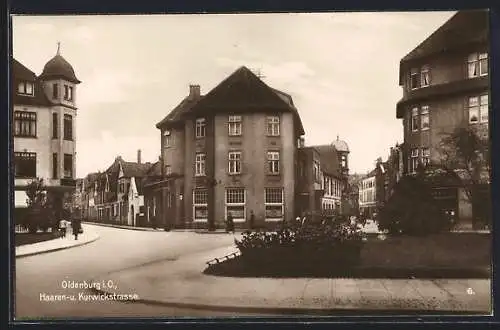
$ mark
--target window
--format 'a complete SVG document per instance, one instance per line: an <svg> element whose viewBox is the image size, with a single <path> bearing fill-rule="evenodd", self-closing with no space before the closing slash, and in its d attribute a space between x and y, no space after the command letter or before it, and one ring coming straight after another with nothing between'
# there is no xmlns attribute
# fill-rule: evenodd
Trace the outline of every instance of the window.
<svg viewBox="0 0 500 330"><path fill-rule="evenodd" d="M279 153L280 152L269 152L267 153L268 163L268 173L273 174L279 174L280 170Z"/></svg>
<svg viewBox="0 0 500 330"><path fill-rule="evenodd" d="M234 221L245 221L245 188L226 188L226 220L229 215L231 215Z"/></svg>
<svg viewBox="0 0 500 330"><path fill-rule="evenodd" d="M72 101L73 99L73 87L71 86L65 85L64 88L64 99L68 101Z"/></svg>
<svg viewBox="0 0 500 330"><path fill-rule="evenodd" d="M419 127L418 116L418 107L417 109L416 107L412 109L411 118L411 127L412 131L418 131Z"/></svg>
<svg viewBox="0 0 500 330"><path fill-rule="evenodd" d="M172 173L172 167L170 165L166 165L165 168L165 174L167 175L171 175Z"/></svg>
<svg viewBox="0 0 500 330"><path fill-rule="evenodd" d="M196 221L200 221L204 222L207 221L208 217L208 193L207 189L194 189L193 192L193 219L196 223Z"/></svg>
<svg viewBox="0 0 500 330"><path fill-rule="evenodd" d="M319 162L315 161L313 163L313 174L315 182L319 182L321 181L320 174L320 166Z"/></svg>
<svg viewBox="0 0 500 330"><path fill-rule="evenodd" d="M265 188L265 217L267 221L272 220L277 220L281 221L283 219L284 215L283 188Z"/></svg>
<svg viewBox="0 0 500 330"><path fill-rule="evenodd" d="M53 96L53 99L57 99L59 94L58 91L58 84L54 83L52 87L53 94L52 98Z"/></svg>
<svg viewBox="0 0 500 330"><path fill-rule="evenodd" d="M240 136L242 133L242 117L240 116L229 116L228 121L228 134L231 136Z"/></svg>
<svg viewBox="0 0 500 330"><path fill-rule="evenodd" d="M426 166L430 163L430 149L428 148L423 148L422 151L422 163L425 167Z"/></svg>
<svg viewBox="0 0 500 330"><path fill-rule="evenodd" d="M489 103L488 98L488 93L480 96L469 97L468 104L469 119L469 123L474 124L480 122L488 122L488 113L489 109L488 104Z"/></svg>
<svg viewBox="0 0 500 330"><path fill-rule="evenodd" d="M280 134L280 120L279 116L271 116L267 117L267 135L270 136L279 136Z"/></svg>
<svg viewBox="0 0 500 330"><path fill-rule="evenodd" d="M206 123L205 118L198 118L200 119L196 119L196 128L195 126L196 134L196 138L201 138L206 136Z"/></svg>
<svg viewBox="0 0 500 330"><path fill-rule="evenodd" d="M68 114L64 114L64 140L73 140L73 130L72 116Z"/></svg>
<svg viewBox="0 0 500 330"><path fill-rule="evenodd" d="M474 53L469 55L468 60L468 78L473 78L481 76L484 76L488 74L488 54L486 53Z"/></svg>
<svg viewBox="0 0 500 330"><path fill-rule="evenodd" d="M229 161L228 168L229 174L240 174L241 172L241 152L239 151L231 151L233 152L229 152L229 156L228 157Z"/></svg>
<svg viewBox="0 0 500 330"><path fill-rule="evenodd" d="M53 153L52 162L52 177L53 179L57 179L58 177L58 168L59 164L58 159L58 155L57 153Z"/></svg>
<svg viewBox="0 0 500 330"><path fill-rule="evenodd" d="M14 111L14 136L23 137L37 137L37 112L19 111Z"/></svg>
<svg viewBox="0 0 500 330"><path fill-rule="evenodd" d="M419 88L418 73L418 69L412 69L410 75L410 87L411 89L415 89Z"/></svg>
<svg viewBox="0 0 500 330"><path fill-rule="evenodd" d="M195 157L195 175L198 176L204 176L205 174L205 165L206 157L205 153L197 153Z"/></svg>
<svg viewBox="0 0 500 330"><path fill-rule="evenodd" d="M164 147L170 147L172 144L172 140L171 131L169 130L165 130L164 133Z"/></svg>
<svg viewBox="0 0 500 330"><path fill-rule="evenodd" d="M423 66L421 70L421 87L426 87L430 85L430 71L429 66L425 65L427 66Z"/></svg>
<svg viewBox="0 0 500 330"><path fill-rule="evenodd" d="M64 178L72 178L73 176L73 155L71 154L64 154Z"/></svg>
<svg viewBox="0 0 500 330"><path fill-rule="evenodd" d="M24 81L25 82L20 82L18 85L18 94L25 95L33 96L34 90L34 86L32 82Z"/></svg>
<svg viewBox="0 0 500 330"><path fill-rule="evenodd" d="M418 156L419 158L418 149L413 149L411 150L410 163L410 173L415 173L418 166L419 161Z"/></svg>
<svg viewBox="0 0 500 330"><path fill-rule="evenodd" d="M52 116L52 137L53 139L57 139L58 137L58 115L57 113L53 113Z"/></svg>
<svg viewBox="0 0 500 330"><path fill-rule="evenodd" d="M32 178L36 177L36 153L28 152L15 152L14 155L15 173L15 177L24 178Z"/></svg>
<svg viewBox="0 0 500 330"><path fill-rule="evenodd" d="M430 128L429 113L429 106L425 105L427 106L422 106L421 111L421 128L422 130L426 130Z"/></svg>

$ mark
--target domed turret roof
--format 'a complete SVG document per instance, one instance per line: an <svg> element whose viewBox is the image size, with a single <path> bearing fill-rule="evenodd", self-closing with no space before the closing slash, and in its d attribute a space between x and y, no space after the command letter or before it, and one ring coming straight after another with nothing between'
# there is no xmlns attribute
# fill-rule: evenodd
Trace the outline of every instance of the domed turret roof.
<svg viewBox="0 0 500 330"><path fill-rule="evenodd" d="M81 82L76 78L73 67L59 54L59 48L58 46L57 54L45 64L43 71L39 78L43 80L49 79L60 78L65 79L69 81L77 84Z"/></svg>
<svg viewBox="0 0 500 330"><path fill-rule="evenodd" d="M337 151L344 152L349 152L349 148L346 142L342 140L339 139L339 136L337 136L337 139L332 142L332 144L335 148Z"/></svg>

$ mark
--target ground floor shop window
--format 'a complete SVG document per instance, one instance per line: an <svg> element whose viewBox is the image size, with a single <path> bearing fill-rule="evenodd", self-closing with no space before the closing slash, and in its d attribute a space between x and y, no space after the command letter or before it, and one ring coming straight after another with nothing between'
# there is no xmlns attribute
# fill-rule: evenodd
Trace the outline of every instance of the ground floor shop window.
<svg viewBox="0 0 500 330"><path fill-rule="evenodd" d="M226 220L229 215L232 215L233 221L237 222L241 222L245 221L245 188L226 188L226 194L225 198L226 202Z"/></svg>
<svg viewBox="0 0 500 330"><path fill-rule="evenodd" d="M208 193L207 189L193 189L193 217L194 221L203 222L207 221L208 217Z"/></svg>

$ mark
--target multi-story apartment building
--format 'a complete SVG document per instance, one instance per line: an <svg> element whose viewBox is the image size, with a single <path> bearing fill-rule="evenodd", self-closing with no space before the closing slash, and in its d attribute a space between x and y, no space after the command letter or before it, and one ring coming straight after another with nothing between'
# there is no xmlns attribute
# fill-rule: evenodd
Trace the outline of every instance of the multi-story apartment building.
<svg viewBox="0 0 500 330"><path fill-rule="evenodd" d="M347 182L347 155L349 151L346 142L338 140L329 145L322 145L305 147L301 141L298 154L298 171L295 178L297 195L295 209L296 214L302 216L308 215L314 217L319 217L323 215L331 215L335 213L340 214L342 211L342 198ZM340 151L336 148L336 144Z"/></svg>
<svg viewBox="0 0 500 330"><path fill-rule="evenodd" d="M156 125L161 135L161 161L162 181L156 183L145 205L151 209L155 193L161 197L160 209L158 222L169 227L202 227L207 228L223 227L227 217L231 215L237 227L245 227L252 213L257 226L270 226L281 220L294 218L295 192L295 179L298 142L304 131L298 112L290 95L269 87L246 67L241 67L204 96L200 94L200 86L191 86L189 95L161 121Z"/></svg>
<svg viewBox="0 0 500 330"><path fill-rule="evenodd" d="M396 116L403 121L404 133L404 151L405 173L415 173L419 164L430 164L438 166L442 160L440 145L444 134L451 133L458 127L471 127L488 137L489 90L488 39L488 10L471 10L461 11L456 14L402 59L400 63L400 84L403 89L403 98L398 102ZM462 188L450 185L436 183L435 189L439 189L440 200L445 200L448 208L461 219L471 218L472 214L471 204L466 198Z"/></svg>
<svg viewBox="0 0 500 330"><path fill-rule="evenodd" d="M80 81L76 78L73 68L60 54L58 49L57 54L44 65L43 72L39 76L15 59L11 61L12 77L12 103L13 163L16 207L26 206L27 197L25 191L27 185L35 178L43 178L47 193L52 195L54 201L62 208L64 195L71 194L75 190L76 150L75 126L77 110L76 99L76 88Z"/></svg>
<svg viewBox="0 0 500 330"><path fill-rule="evenodd" d="M377 211L377 179L376 170L373 170L360 180L358 187L359 195L359 211L363 216L368 217L372 217Z"/></svg>

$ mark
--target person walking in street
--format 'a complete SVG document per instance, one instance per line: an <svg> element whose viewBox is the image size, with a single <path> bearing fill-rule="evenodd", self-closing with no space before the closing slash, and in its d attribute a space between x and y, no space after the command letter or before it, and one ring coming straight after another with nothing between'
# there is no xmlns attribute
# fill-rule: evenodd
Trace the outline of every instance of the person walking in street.
<svg viewBox="0 0 500 330"><path fill-rule="evenodd" d="M232 214L229 212L227 216L226 227L226 232L233 232L234 234L234 223Z"/></svg>

